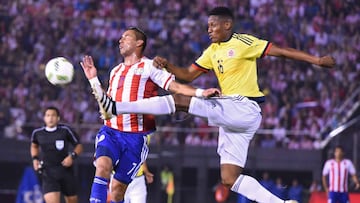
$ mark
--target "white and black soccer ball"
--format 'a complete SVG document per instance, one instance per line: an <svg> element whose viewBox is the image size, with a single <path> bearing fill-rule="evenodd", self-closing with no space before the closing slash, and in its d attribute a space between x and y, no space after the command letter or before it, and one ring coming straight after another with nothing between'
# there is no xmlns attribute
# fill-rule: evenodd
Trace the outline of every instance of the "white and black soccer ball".
<svg viewBox="0 0 360 203"><path fill-rule="evenodd" d="M74 67L72 63L70 61L63 57L55 57L48 61L45 67L45 74L47 79L51 84L56 85L65 85L69 83L73 80L74 74Z"/></svg>

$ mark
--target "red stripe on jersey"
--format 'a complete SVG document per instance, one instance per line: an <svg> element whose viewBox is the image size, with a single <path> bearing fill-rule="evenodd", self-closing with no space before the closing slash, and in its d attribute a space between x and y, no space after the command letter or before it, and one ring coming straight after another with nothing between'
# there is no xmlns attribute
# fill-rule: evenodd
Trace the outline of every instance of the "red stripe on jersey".
<svg viewBox="0 0 360 203"><path fill-rule="evenodd" d="M120 76L118 85L116 93L115 101L122 101L123 88L125 79L125 77L131 67L132 66L125 66L125 68L122 72ZM122 116L121 114L117 116L117 121L118 130L123 131L123 114Z"/></svg>
<svg viewBox="0 0 360 203"><path fill-rule="evenodd" d="M138 97L139 85L141 78L141 74L134 74L131 84L130 96L129 100L132 101L136 101ZM139 126L137 114L130 114L130 121L131 131L137 131L139 130L138 126ZM137 69L136 71L142 72L138 70L145 68L144 67L144 62L138 64Z"/></svg>
<svg viewBox="0 0 360 203"><path fill-rule="evenodd" d="M159 87L151 80L148 80L145 85L144 98L148 98L151 97L159 95L157 91ZM156 125L155 122L155 116L147 114L143 115L143 117L144 122L143 125L145 131L154 130Z"/></svg>
<svg viewBox="0 0 360 203"><path fill-rule="evenodd" d="M114 69L114 74L112 76L109 81L109 86L108 95L112 90L112 85L111 85L117 73L121 68L123 66L119 65L115 71ZM106 126L111 127L111 124L110 119L107 119L106 122Z"/></svg>
<svg viewBox="0 0 360 203"><path fill-rule="evenodd" d="M345 167L344 176L344 180L343 184L344 190L343 192L347 192L347 182L348 178L347 175L348 177L348 172L346 168Z"/></svg>
<svg viewBox="0 0 360 203"><path fill-rule="evenodd" d="M269 51L270 51L271 47L272 47L272 43L268 42L260 58L267 56Z"/></svg>
<svg viewBox="0 0 360 203"><path fill-rule="evenodd" d="M166 81L164 85L165 86L161 88L165 89L166 88L168 83L171 79L173 77L170 76Z"/></svg>

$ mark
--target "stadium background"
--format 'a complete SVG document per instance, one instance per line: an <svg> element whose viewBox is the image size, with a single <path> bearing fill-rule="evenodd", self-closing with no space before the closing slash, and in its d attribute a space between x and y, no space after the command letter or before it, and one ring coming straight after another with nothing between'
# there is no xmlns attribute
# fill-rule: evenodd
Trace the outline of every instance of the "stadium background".
<svg viewBox="0 0 360 203"><path fill-rule="evenodd" d="M77 172L81 186L81 202L86 202L91 185L94 169L91 164L94 137L101 122L87 82L78 64L84 54L92 55L100 72L101 78L105 85L110 68L121 61L117 46L119 36L126 27L136 25L143 29L149 37L146 55L150 57L160 55L179 65L188 66L209 43L206 31L207 19L206 12L216 5L225 5L233 8L236 18L236 32L249 33L280 45L304 50L316 55L332 54L337 60L338 65L333 70L322 70L308 64L269 57L259 60L259 85L267 95L267 102L262 106L264 119L250 149L247 172L261 179L262 172L269 171L272 178L282 177L285 185L290 185L293 179L297 177L306 192L313 180L319 180L323 161L329 156L331 147L339 143L345 144L347 154L359 170L358 148L360 91L360 3L355 0L250 0L246 1L230 0L221 1L213 0L190 1L160 0L117 1L73 0L22 0L12 1L0 0L0 123L1 151L0 199L5 202L13 202L24 168L31 164L29 152L29 139L31 131L42 124L42 108L52 104L62 109L62 121L71 124L80 134L86 150L77 163ZM159 173L163 164L170 163L174 171L176 187L175 202L214 202L212 189L219 178L218 159L216 152L216 129L208 127L203 120L182 114L157 117L159 131L153 136L150 148L149 164L156 177L155 183L149 186L149 203L156 202L160 193ZM65 56L77 67L74 82L63 88L53 86L46 81L44 74L44 63L54 56ZM192 84L199 87L214 87L218 82L209 74L198 79ZM324 149L321 144L329 138L329 134L334 137ZM229 202L237 199L233 196ZM304 192L305 199L309 193Z"/></svg>

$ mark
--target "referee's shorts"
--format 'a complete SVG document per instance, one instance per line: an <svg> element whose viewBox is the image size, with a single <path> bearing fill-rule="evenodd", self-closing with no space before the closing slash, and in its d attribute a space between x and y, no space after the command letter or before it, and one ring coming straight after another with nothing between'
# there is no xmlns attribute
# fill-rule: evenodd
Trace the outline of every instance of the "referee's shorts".
<svg viewBox="0 0 360 203"><path fill-rule="evenodd" d="M66 168L62 166L47 166L44 170L42 176L42 186L43 194L45 194L51 192L60 192L66 196L72 196L77 195L77 191L76 176L75 178L73 167L67 168Z"/></svg>

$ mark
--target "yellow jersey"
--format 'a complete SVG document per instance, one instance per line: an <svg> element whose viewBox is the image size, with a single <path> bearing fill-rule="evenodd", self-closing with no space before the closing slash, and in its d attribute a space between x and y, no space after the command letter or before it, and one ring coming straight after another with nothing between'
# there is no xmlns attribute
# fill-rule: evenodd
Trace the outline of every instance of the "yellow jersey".
<svg viewBox="0 0 360 203"><path fill-rule="evenodd" d="M233 33L232 37L227 42L212 43L202 54L193 65L194 66L205 72L212 70L214 71L221 89L223 95L240 95L252 98L264 98L264 94L259 89L257 78L257 70L256 59L266 55L271 45L268 41L259 39L253 36L246 34Z"/></svg>

